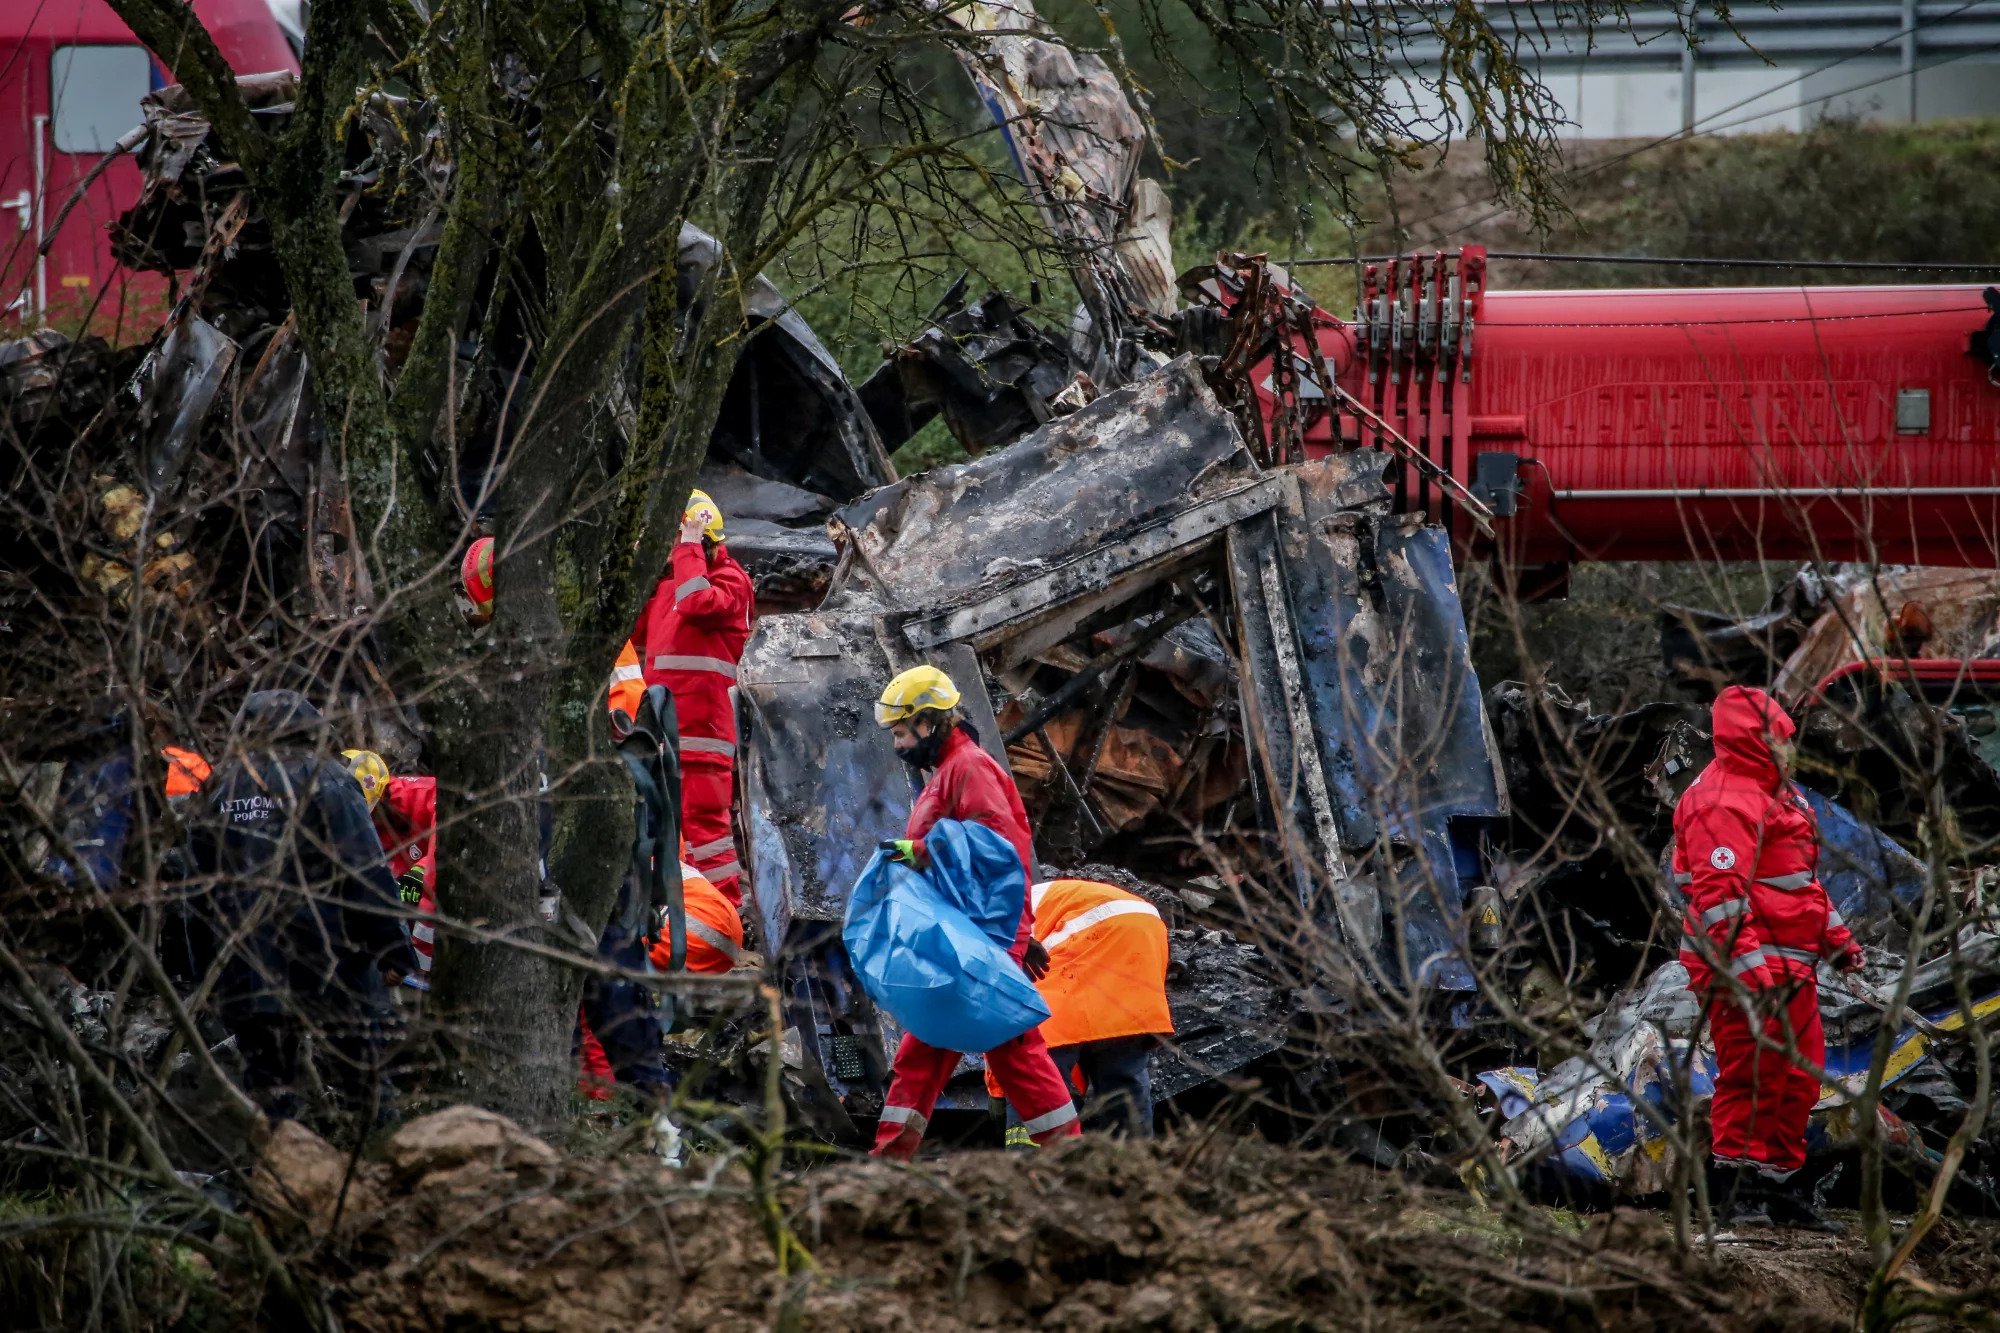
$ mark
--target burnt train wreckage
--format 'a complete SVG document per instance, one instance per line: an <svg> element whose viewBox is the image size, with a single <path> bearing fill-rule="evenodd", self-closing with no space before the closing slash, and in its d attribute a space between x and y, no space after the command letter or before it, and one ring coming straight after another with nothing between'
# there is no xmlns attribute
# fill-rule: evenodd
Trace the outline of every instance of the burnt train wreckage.
<svg viewBox="0 0 2000 1333"><path fill-rule="evenodd" d="M854 986L837 943L845 895L874 841L902 825L910 788L868 709L889 672L934 659L964 684L977 727L1028 789L1043 854L1068 866L1095 857L1198 873L1219 847L1251 882L1209 885L1257 926L1268 974L1246 972L1238 945L1196 933L1175 994L1181 1037L1158 1065L1167 1096L1279 1047L1299 999L1283 980L1429 997L1441 1022L1471 1019L1475 930L1507 885L1493 856L1514 811L1467 642L1452 560L1482 553L1555 574L1570 559L1718 555L1741 526L1776 556L1881 548L1939 561L1976 559L1971 543L1934 550L1939 531L1974 531L2000 480L1986 305L1976 288L1704 294L1690 307L1663 293L1494 293L1478 252L1414 257L1372 271L1355 321L1320 311L1282 271L1254 257L1226 256L1176 286L1163 195L1137 175L1143 133L1108 67L1038 38L1033 12L1019 4L968 8L966 60L1075 274L1084 304L1066 337L1038 329L1004 297L953 305L856 392L779 294L759 280L747 314L764 327L733 380L702 481L725 507L767 610L741 667L741 836L808 1106L829 1131L847 1132L878 1105L894 1034ZM132 262L194 274L162 337L142 354L82 357L106 385L138 384L131 473L169 508L194 458L235 456L220 432L244 430L269 476L252 530L307 554L302 610L336 618L367 599L341 537L344 517L258 232L202 124L164 92L153 101L147 193L124 223ZM113 433L40 372L81 363L46 339L12 346L4 362L24 442L81 432L103 448ZM356 274L400 314L420 300L431 236L374 216L359 174L349 244ZM897 482L886 453L937 413L980 458ZM691 229L681 237L684 275L713 260L713 243ZM387 118L362 117L383 145L403 142ZM278 115L284 81L253 92ZM966 1078L956 1104L982 1101Z"/></svg>
<svg viewBox="0 0 2000 1333"><path fill-rule="evenodd" d="M1506 863L1509 792L1469 650L1452 560L1487 555L1523 593L1560 591L1573 560L1765 557L1990 563L2000 504L1999 298L1976 287L1782 289L1715 292L1494 293L1478 247L1367 266L1352 322L1321 311L1283 271L1255 256L1229 255L1184 277L1179 305L1160 191L1137 175L1143 136L1108 67L1047 42L1027 0L997 0L962 20L984 43L961 54L1070 264L1083 300L1066 344L996 295L968 307L954 290L928 334L893 353L862 394L891 448L937 411L975 455L1027 420L1044 424L1008 448L875 492L832 519L841 559L820 609L762 620L741 669L742 813L765 936L778 965L812 1099L837 1128L877 1107L896 1033L847 976L837 940L845 893L882 830L902 827L910 785L870 726L871 689L898 668L930 659L962 682L979 733L1029 792L1041 851L1066 863L1122 845L1145 859L1177 844L1183 869L1219 847L1261 887L1238 903L1271 951L1298 950L1266 974L1415 998L1448 1024L1476 1021L1475 957L1527 881ZM1200 1006L1155 1071L1169 1095L1277 1048L1296 996L1274 984L1247 1018ZM1836 893L1882 927L1922 879L1841 811L1836 836L1886 849L1861 861L1836 856ZM1634 884L1636 915L1654 921L1660 895ZM957 1105L979 1105L977 1085L961 1079Z"/></svg>

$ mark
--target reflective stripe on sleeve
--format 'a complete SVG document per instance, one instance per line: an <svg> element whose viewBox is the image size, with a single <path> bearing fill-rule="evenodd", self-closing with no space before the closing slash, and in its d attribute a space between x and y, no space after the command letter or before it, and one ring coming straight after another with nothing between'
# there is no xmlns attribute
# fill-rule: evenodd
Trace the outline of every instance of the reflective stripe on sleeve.
<svg viewBox="0 0 2000 1333"><path fill-rule="evenodd" d="M1766 966L1768 961L1764 950L1760 947L1734 958L1729 965L1731 974L1738 977L1758 967Z"/></svg>
<svg viewBox="0 0 2000 1333"><path fill-rule="evenodd" d="M1756 882L1768 887L1784 891L1796 891L1808 887L1816 878L1812 871L1801 871L1793 874L1760 878Z"/></svg>
<svg viewBox="0 0 2000 1333"><path fill-rule="evenodd" d="M697 576L678 585L675 590L675 600L677 604L694 594L711 588L713 584L704 576Z"/></svg>
<svg viewBox="0 0 2000 1333"><path fill-rule="evenodd" d="M1073 937L1107 920L1124 915L1146 915L1158 919L1159 913L1151 904L1140 901L1114 900L1090 909L1067 922L1043 941L1044 947L1051 952Z"/></svg>
<svg viewBox="0 0 2000 1333"><path fill-rule="evenodd" d="M704 737L683 737L681 741L682 752L713 754L733 756L736 748L735 743L727 740Z"/></svg>
<svg viewBox="0 0 2000 1333"><path fill-rule="evenodd" d="M1845 927L1844 919L1837 908L1830 908L1827 923L1828 929Z"/></svg>
<svg viewBox="0 0 2000 1333"><path fill-rule="evenodd" d="M1704 929L1731 917L1742 916L1750 909L1746 899L1734 898L1724 901L1702 913L1699 923Z"/></svg>
<svg viewBox="0 0 2000 1333"><path fill-rule="evenodd" d="M653 658L653 669L661 671L707 672L720 675L732 682L737 679L737 669L735 665L723 659L705 656L677 655L658 655Z"/></svg>
<svg viewBox="0 0 2000 1333"><path fill-rule="evenodd" d="M1676 887L1684 887L1692 883L1694 878L1693 873L1681 872L1671 872L1670 877L1671 883Z"/></svg>
<svg viewBox="0 0 2000 1333"><path fill-rule="evenodd" d="M689 917L686 921L686 926L689 933L724 954L734 964L741 961L741 955L737 945L726 936L706 923Z"/></svg>
<svg viewBox="0 0 2000 1333"><path fill-rule="evenodd" d="M1023 1122L1022 1127L1031 1137L1057 1128L1077 1118L1077 1110L1072 1102L1065 1101L1062 1105L1046 1113ZM885 1108L885 1119L888 1114Z"/></svg>
<svg viewBox="0 0 2000 1333"><path fill-rule="evenodd" d="M414 941L420 943L433 943L435 939L435 927L428 923L419 923L412 928L411 934Z"/></svg>

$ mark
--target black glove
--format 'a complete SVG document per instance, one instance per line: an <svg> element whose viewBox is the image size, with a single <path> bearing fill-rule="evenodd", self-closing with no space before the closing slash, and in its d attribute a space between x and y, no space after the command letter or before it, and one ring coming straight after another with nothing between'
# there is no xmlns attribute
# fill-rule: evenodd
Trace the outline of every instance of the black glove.
<svg viewBox="0 0 2000 1333"><path fill-rule="evenodd" d="M1046 977L1051 965L1050 956L1042 941L1031 939L1028 944L1023 957L1023 967L1030 979L1038 982Z"/></svg>

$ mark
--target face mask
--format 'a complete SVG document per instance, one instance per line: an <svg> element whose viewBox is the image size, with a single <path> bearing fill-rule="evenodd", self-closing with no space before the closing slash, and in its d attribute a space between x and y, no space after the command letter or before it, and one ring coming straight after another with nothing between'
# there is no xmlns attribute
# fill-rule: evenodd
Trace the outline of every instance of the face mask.
<svg viewBox="0 0 2000 1333"><path fill-rule="evenodd" d="M920 737L914 745L898 752L900 758L913 768L923 770L935 768L939 761L948 730L945 726L935 726L929 735Z"/></svg>

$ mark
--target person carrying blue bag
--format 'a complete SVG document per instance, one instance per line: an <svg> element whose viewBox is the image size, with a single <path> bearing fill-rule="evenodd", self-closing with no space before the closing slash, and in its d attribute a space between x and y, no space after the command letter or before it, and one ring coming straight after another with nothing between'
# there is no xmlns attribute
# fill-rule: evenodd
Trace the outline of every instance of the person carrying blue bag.
<svg viewBox="0 0 2000 1333"><path fill-rule="evenodd" d="M1047 952L1034 940L1027 888L1032 857L1027 814L1010 774L983 749L959 709L960 691L938 668L923 665L891 679L876 706L877 723L889 731L899 757L927 776L901 839L886 843L864 872L851 899L843 938L865 988L904 1028L872 1154L900 1161L915 1157L933 1109L965 1050L983 1051L988 1066L1031 1138L1038 1144L1081 1134L1075 1106L1038 1030L1049 1011L1030 981L1047 970Z"/></svg>

